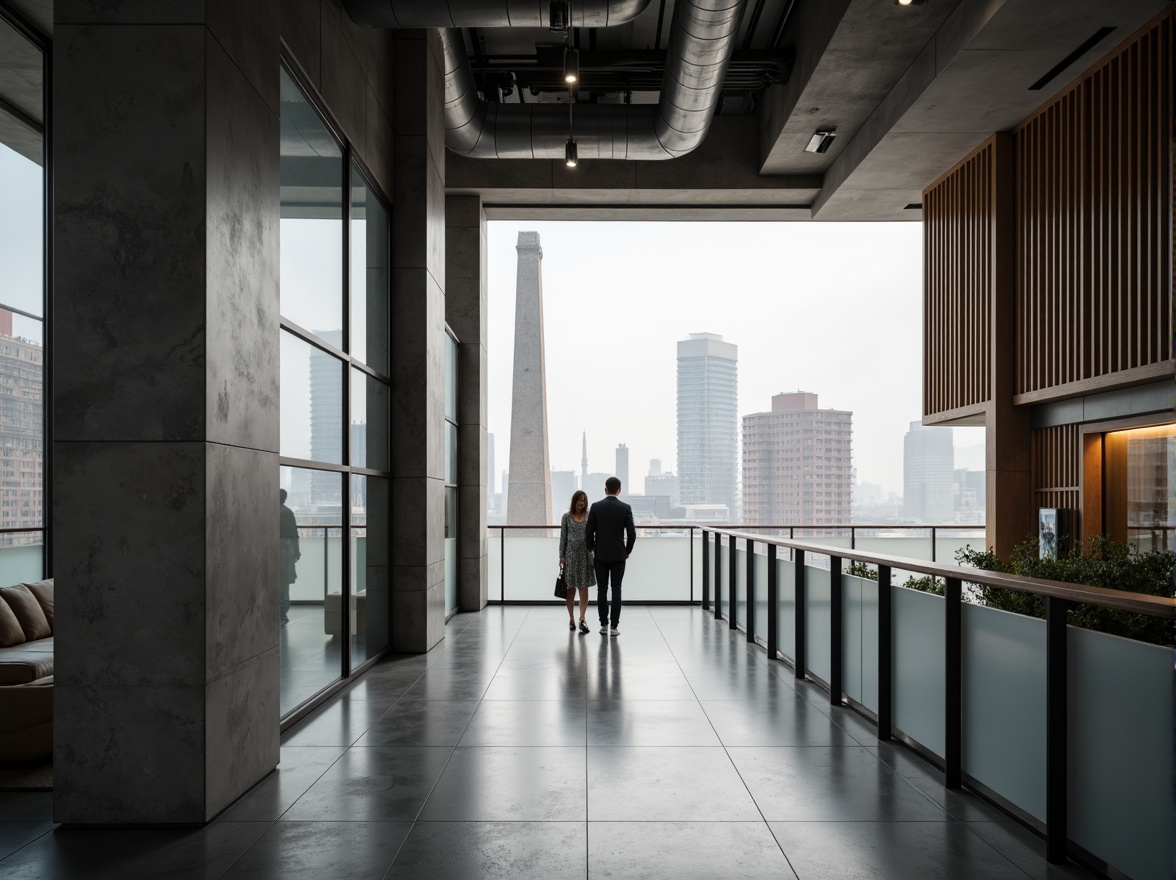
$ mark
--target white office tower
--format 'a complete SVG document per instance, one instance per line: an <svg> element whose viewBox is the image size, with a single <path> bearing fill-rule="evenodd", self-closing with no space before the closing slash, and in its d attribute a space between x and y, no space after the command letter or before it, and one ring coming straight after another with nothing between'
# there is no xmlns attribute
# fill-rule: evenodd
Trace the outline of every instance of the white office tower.
<svg viewBox="0 0 1176 880"><path fill-rule="evenodd" d="M737 345L723 341L721 335L700 333L677 343L677 452L680 501L682 505L712 504L726 505L731 512L737 510L737 464L739 423L737 409Z"/></svg>

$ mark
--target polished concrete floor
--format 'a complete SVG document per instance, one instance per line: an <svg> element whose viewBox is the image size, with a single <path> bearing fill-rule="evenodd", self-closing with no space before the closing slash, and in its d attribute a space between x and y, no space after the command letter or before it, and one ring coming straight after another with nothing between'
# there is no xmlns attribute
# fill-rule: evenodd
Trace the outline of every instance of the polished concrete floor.
<svg viewBox="0 0 1176 880"><path fill-rule="evenodd" d="M877 744L871 726L847 709L831 709L822 690L791 678L791 671L697 608L625 608L619 638L570 634L562 608L495 607L451 621L445 641L429 655L388 660L284 737L280 767L208 827L197 830L55 830L49 794L0 794L0 878L31 878L430 878L803 878L965 878L1089 877L1076 866L1048 867L1039 840L979 799L943 789L935 770L901 746Z"/></svg>

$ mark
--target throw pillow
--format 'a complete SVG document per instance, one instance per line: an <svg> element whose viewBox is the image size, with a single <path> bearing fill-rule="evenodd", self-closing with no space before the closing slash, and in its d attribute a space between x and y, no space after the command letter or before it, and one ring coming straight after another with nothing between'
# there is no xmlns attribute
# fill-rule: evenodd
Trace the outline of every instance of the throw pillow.
<svg viewBox="0 0 1176 880"><path fill-rule="evenodd" d="M51 632L54 628L54 579L50 578L39 582L22 584L31 591L40 605L49 625Z"/></svg>
<svg viewBox="0 0 1176 880"><path fill-rule="evenodd" d="M15 614L4 600L0 600L0 647L7 647L22 644L26 641L23 630Z"/></svg>
<svg viewBox="0 0 1176 880"><path fill-rule="evenodd" d="M30 590L24 585L13 586L0 588L0 595L15 615L23 631L26 641L31 641L52 636L52 630L40 604Z"/></svg>

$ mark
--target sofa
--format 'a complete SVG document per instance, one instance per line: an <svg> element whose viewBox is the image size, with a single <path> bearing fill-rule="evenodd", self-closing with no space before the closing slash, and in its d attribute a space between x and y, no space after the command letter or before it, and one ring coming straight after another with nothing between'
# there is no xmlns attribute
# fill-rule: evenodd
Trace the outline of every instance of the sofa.
<svg viewBox="0 0 1176 880"><path fill-rule="evenodd" d="M51 755L53 746L53 654L54 590L53 579L0 588L0 761L27 761Z"/></svg>

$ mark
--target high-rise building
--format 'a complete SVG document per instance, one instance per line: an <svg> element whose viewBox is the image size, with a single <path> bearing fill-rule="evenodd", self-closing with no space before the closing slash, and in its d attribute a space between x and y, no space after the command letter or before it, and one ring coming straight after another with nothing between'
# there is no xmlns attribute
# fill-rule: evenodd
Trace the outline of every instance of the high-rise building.
<svg viewBox="0 0 1176 880"><path fill-rule="evenodd" d="M557 523L562 513L569 509L571 497L577 490L577 476L574 470L553 470L551 472L551 493L554 518L550 522Z"/></svg>
<svg viewBox="0 0 1176 880"><path fill-rule="evenodd" d="M677 453L681 504L723 504L733 512L737 509L738 424L737 401L737 345L723 341L719 334L699 333L677 343Z"/></svg>
<svg viewBox="0 0 1176 880"><path fill-rule="evenodd" d="M487 497L491 507L497 491L496 486L495 458L494 447L494 433L488 432L486 436L487 440L486 472L487 488Z"/></svg>
<svg viewBox="0 0 1176 880"><path fill-rule="evenodd" d="M316 349L309 359L310 383L310 458L317 461L330 461L342 463L343 437L343 384L338 359ZM330 521L341 522L343 498L343 481L338 473L315 470L310 475L310 504ZM315 334L335 347L342 347L342 331L319 331Z"/></svg>
<svg viewBox="0 0 1176 880"><path fill-rule="evenodd" d="M986 473L982 470L973 470L966 468L956 468L954 472L954 482L953 497L956 521L963 523L983 523L986 499Z"/></svg>
<svg viewBox="0 0 1176 880"><path fill-rule="evenodd" d="M851 518L853 486L852 451L852 411L818 408L818 394L797 392L773 395L771 411L743 416L743 520L750 524L794 524L831 525L848 523Z"/></svg>
<svg viewBox="0 0 1176 880"><path fill-rule="evenodd" d="M3 456L0 474L0 528L6 529L26 527L38 528L44 525L43 492L43 349L41 345L13 335L13 314L0 308L0 448ZM7 546L42 541L39 534L18 534L0 534L0 545Z"/></svg>
<svg viewBox="0 0 1176 880"><path fill-rule="evenodd" d="M615 455L615 469L614 474L621 481L622 487L622 494L635 494L632 487L629 482L629 451L626 445L623 443L618 445Z"/></svg>
<svg viewBox="0 0 1176 880"><path fill-rule="evenodd" d="M903 517L910 521L935 524L953 522L955 509L954 492L954 451L952 431L948 428L923 426L921 422L913 421L904 439L904 472Z"/></svg>
<svg viewBox="0 0 1176 880"><path fill-rule="evenodd" d="M552 520L552 502L547 423L542 296L542 251L538 232L519 232L517 246L517 268L513 381L507 522L513 524L547 524Z"/></svg>

